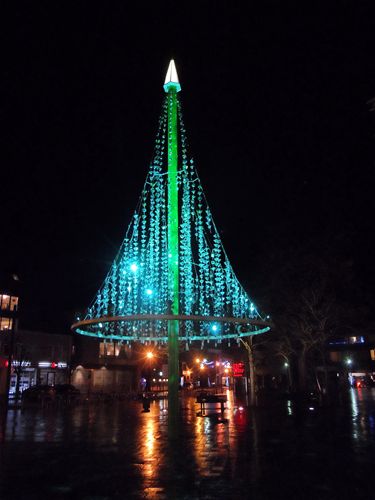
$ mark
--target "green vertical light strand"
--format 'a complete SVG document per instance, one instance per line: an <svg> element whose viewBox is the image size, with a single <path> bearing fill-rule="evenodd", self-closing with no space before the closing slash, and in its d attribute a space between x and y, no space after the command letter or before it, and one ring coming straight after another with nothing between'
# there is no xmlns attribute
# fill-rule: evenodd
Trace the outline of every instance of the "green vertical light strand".
<svg viewBox="0 0 375 500"><path fill-rule="evenodd" d="M171 85L168 89L168 229L169 295L171 302L171 312L174 316L179 314L179 242L178 228L179 224L178 189L177 176L178 166L177 121L177 94L175 86ZM168 415L172 420L178 413L178 394L179 360L178 342L179 332L179 320L173 320L168 322Z"/></svg>

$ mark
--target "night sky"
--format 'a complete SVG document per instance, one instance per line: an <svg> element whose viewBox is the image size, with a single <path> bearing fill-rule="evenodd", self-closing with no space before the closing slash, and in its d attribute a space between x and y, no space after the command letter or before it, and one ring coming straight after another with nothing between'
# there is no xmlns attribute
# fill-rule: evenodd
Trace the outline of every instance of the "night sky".
<svg viewBox="0 0 375 500"><path fill-rule="evenodd" d="M262 307L272 307L265 298L277 266L303 245L318 253L324 249L352 263L356 285L368 297L374 297L374 167L375 113L371 111L371 101L375 96L375 6L373 1L311 2L260 2L252 8L250 2L187 2L143 2L138 11L132 2L28 2L3 8L1 79L2 154L1 185L2 216L0 250L2 272L18 272L22 297L20 326L48 331L68 331L76 313L90 304L119 248L141 191L153 150L156 130L164 93L162 87L170 58L174 57L182 87L181 96L188 140L210 207L232 265L252 298Z"/></svg>

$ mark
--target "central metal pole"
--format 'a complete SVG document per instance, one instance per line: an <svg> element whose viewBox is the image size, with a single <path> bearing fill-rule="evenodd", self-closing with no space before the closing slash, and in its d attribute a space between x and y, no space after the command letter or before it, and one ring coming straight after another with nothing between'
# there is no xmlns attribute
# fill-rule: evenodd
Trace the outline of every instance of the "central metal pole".
<svg viewBox="0 0 375 500"><path fill-rule="evenodd" d="M177 175L178 169L177 105L177 93L178 89L172 82L167 86L168 112L168 231L169 291L171 315L179 315L179 236L178 232L179 220L178 193ZM178 341L179 333L179 320L170 320L168 323L168 414L170 419L173 419L178 413L179 357Z"/></svg>

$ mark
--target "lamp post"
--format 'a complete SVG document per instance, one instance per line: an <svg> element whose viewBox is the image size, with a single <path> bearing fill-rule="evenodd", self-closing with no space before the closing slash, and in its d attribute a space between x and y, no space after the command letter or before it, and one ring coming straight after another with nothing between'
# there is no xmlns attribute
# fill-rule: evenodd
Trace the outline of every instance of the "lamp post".
<svg viewBox="0 0 375 500"><path fill-rule="evenodd" d="M175 316L179 315L179 217L178 194L178 155L177 132L177 93L181 90L174 61L175 60L171 60L169 66L164 85L164 89L168 96L168 215L168 239L169 271L169 293L171 314ZM175 319L168 322L168 416L171 421L178 415L178 394L179 360L178 342L179 332L179 321Z"/></svg>
<svg viewBox="0 0 375 500"><path fill-rule="evenodd" d="M292 383L291 378L290 365L288 361L287 360L284 364L285 369L286 368L288 384L288 392L291 392Z"/></svg>
<svg viewBox="0 0 375 500"><path fill-rule="evenodd" d="M147 379L146 388L150 391L151 391L152 373L152 368L151 368L153 357L154 359L154 354L152 351L148 351L146 354L147 366Z"/></svg>
<svg viewBox="0 0 375 500"><path fill-rule="evenodd" d="M346 376L348 383L349 381L350 386L355 385L354 383L353 385L353 378L354 377L350 376L350 370L352 366L353 362L354 361L350 358L346 358L345 362L346 366Z"/></svg>

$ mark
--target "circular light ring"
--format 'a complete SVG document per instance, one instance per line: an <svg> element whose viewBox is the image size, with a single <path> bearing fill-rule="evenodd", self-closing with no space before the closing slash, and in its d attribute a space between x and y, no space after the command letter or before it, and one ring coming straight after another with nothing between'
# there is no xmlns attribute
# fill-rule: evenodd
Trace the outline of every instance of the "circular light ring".
<svg viewBox="0 0 375 500"><path fill-rule="evenodd" d="M81 320L70 326L73 331L83 335L100 338L104 338L116 340L162 342L168 342L168 336L156 336L122 335L114 333L104 334L99 331L95 332L88 331L87 327L101 324L121 322L138 321L184 321L226 323L235 324L238 328L242 325L251 325L259 328L254 330L246 331L239 331L231 333L217 335L195 335L179 336L180 341L224 340L228 339L246 337L265 333L270 330L270 323L262 320L247 318L221 317L207 316L183 315L143 315L116 316L106 316L98 318Z"/></svg>

